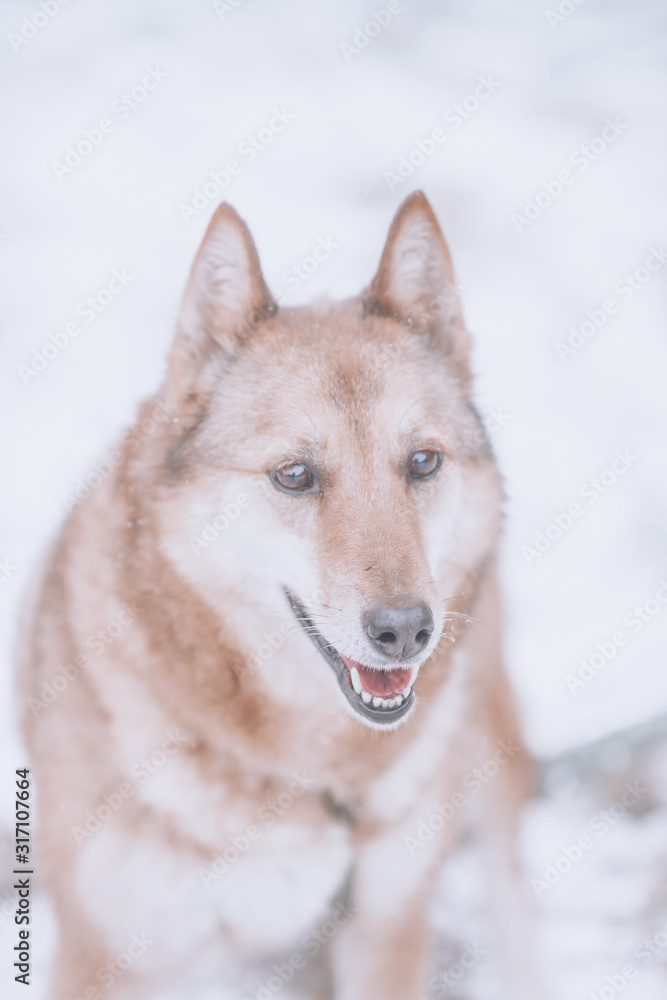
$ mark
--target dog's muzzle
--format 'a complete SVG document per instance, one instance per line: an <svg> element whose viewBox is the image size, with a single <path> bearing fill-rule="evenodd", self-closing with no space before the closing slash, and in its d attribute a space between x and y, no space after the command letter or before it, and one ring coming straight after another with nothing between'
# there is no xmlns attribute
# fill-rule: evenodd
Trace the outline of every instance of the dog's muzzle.
<svg viewBox="0 0 667 1000"><path fill-rule="evenodd" d="M357 714L378 725L389 725L398 721L409 713L415 702L413 685L418 672L419 666L407 666L390 669L376 669L358 663L340 654L317 630L304 607L293 594L285 590L288 601L297 619L336 675L341 691Z"/></svg>

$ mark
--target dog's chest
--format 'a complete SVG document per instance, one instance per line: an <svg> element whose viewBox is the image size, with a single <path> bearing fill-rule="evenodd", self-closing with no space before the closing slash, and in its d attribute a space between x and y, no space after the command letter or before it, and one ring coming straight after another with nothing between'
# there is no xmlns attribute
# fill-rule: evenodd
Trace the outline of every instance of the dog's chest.
<svg viewBox="0 0 667 1000"><path fill-rule="evenodd" d="M307 770L294 771L289 778L271 782L270 790L258 789L251 795L245 787L202 780L183 756L140 789L140 798L182 833L196 851L196 858L181 859L180 870L190 883L194 906L209 913L210 923L224 926L238 947L270 952L290 946L326 916L328 905L344 883L352 862L352 839L349 818L331 809L315 787L315 780Z"/></svg>
<svg viewBox="0 0 667 1000"><path fill-rule="evenodd" d="M133 922L155 938L169 942L175 954L205 945L207 941L226 942L235 952L272 954L292 948L327 919L328 909L345 882L352 860L350 828L334 821L312 822L296 810L271 822L261 818L229 833L227 829L205 850L183 841L176 843L158 823L142 834L119 822L111 822L83 845L78 875L80 887L92 912L105 926L114 946L121 947L127 928L127 900L131 898Z"/></svg>
<svg viewBox="0 0 667 1000"><path fill-rule="evenodd" d="M252 840L240 838L217 854L208 869L213 876L199 872L200 881L207 881L212 904L239 944L262 950L278 949L291 945L325 918L329 903L343 885L352 861L351 839L348 828L336 823L315 826L286 817L268 828L254 827Z"/></svg>

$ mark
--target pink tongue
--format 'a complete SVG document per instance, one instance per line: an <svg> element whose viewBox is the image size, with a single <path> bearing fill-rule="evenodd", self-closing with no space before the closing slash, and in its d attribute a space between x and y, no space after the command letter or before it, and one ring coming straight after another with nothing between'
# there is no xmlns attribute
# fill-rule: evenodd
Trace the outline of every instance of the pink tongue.
<svg viewBox="0 0 667 1000"><path fill-rule="evenodd" d="M362 686L368 693L376 696L385 697L401 693L409 683L411 675L411 668L399 668L391 670L374 669L360 664L343 656L345 664L349 671L352 667L356 667L359 673Z"/></svg>

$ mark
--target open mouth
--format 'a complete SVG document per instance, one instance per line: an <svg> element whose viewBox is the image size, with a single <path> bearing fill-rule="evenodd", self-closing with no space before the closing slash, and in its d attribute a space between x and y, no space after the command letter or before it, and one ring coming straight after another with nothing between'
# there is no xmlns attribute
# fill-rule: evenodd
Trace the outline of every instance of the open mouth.
<svg viewBox="0 0 667 1000"><path fill-rule="evenodd" d="M350 704L360 716L382 725L389 725L403 718L413 706L415 700L413 686L420 666L409 666L392 669L379 669L360 664L342 655L319 633L302 605L289 591L285 590L290 605L297 619L336 674L340 688Z"/></svg>

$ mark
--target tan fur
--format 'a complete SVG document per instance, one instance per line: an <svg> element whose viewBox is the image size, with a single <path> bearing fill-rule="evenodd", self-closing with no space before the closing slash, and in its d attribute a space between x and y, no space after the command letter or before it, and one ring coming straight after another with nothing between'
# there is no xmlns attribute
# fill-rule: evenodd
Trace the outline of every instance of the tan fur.
<svg viewBox="0 0 667 1000"><path fill-rule="evenodd" d="M356 917L338 932L332 948L336 1000L419 1000L431 974L428 911L435 872L456 839L459 817L412 856L404 839L457 789L466 769L485 760L485 748L518 737L517 719L501 662L494 556L500 524L501 482L470 397L469 343L458 304L449 254L429 205L419 192L407 199L394 220L377 276L360 298L280 311L272 304L248 230L228 205L218 208L193 267L163 389L143 406L118 472L72 513L53 552L24 645L21 678L25 735L38 779L42 862L58 912L61 938L51 997L62 1000L96 986L104 996L153 998L169 985L177 993L227 981L247 962L293 948L349 882ZM284 587L297 594L326 640L352 658L378 668L361 626L361 615L378 602L410 598L431 604L437 628L416 682L417 705L402 724L381 733L355 716L338 689L334 673L299 625L285 599ZM512 833L525 778L523 751L488 785L504 854L500 907L519 912ZM196 873L260 816L263 807L305 771L311 783L230 870L206 889ZM164 766L79 844L72 833L174 729L184 737ZM310 463L322 472L320 496L291 496L277 490L267 473L287 460ZM99 984L98 970L143 931L156 943L107 990ZM405 455L431 445L446 455L438 476L417 485L405 482ZM250 502L216 540L194 551L193 542L221 504L233 504L242 492ZM44 701L45 686L82 653L90 660L50 705ZM512 1000L536 997L513 962ZM259 667L253 656L267 634L283 641ZM92 636L121 621L97 650ZM277 875L286 864L295 868L282 889Z"/></svg>

